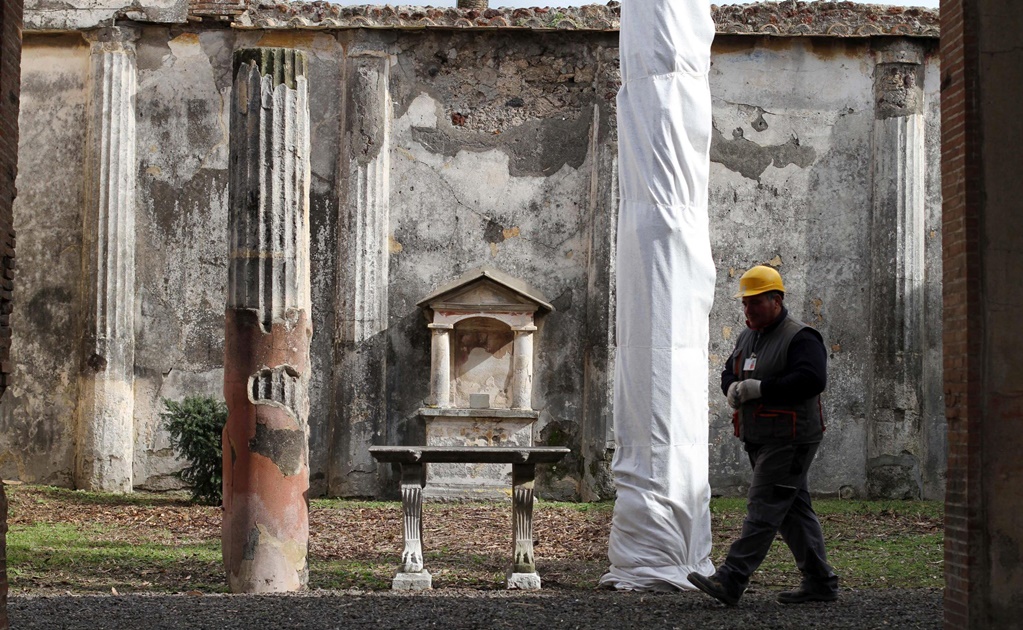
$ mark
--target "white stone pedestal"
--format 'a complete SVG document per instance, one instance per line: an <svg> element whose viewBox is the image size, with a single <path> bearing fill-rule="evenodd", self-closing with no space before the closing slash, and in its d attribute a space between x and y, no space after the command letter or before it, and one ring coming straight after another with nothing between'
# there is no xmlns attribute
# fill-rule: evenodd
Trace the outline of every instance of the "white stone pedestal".
<svg viewBox="0 0 1023 630"><path fill-rule="evenodd" d="M392 590L422 591L432 589L432 576L428 571L424 570L419 572L397 572L392 581Z"/></svg>
<svg viewBox="0 0 1023 630"><path fill-rule="evenodd" d="M501 409L442 409L424 408L419 411L425 423L427 446L458 447L532 447L532 427L539 415L537 411ZM507 464L474 462L470 463L439 463L429 466L424 497L435 499L481 500L508 500L511 486L511 466Z"/></svg>
<svg viewBox="0 0 1023 630"><path fill-rule="evenodd" d="M541 589L541 580L538 572L528 573L516 573L510 571L507 575L507 587L510 591L511 589L522 590L537 590Z"/></svg>

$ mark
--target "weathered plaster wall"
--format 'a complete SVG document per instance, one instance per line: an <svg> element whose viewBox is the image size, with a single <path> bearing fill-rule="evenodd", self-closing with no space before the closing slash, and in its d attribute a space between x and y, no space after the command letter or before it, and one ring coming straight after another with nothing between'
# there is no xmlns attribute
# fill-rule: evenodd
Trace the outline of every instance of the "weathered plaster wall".
<svg viewBox="0 0 1023 630"><path fill-rule="evenodd" d="M874 117L869 46L862 43L791 41L747 38L717 42L726 52L713 58L711 89L715 105L711 177L712 247L720 271L711 328L711 363L719 374L744 324L740 303L734 297L739 275L754 264L768 263L778 267L787 289L786 305L794 316L820 329L830 349L828 390L824 399L827 432L818 458L830 465L815 467L814 483L835 492L840 485L864 486L865 411L862 385L867 377L869 303L868 282L870 230L870 140ZM748 480L748 464L740 443L732 437L732 415L722 395L712 395L711 459L721 462L711 480L715 491L739 490ZM711 392L720 393L718 374L711 374Z"/></svg>
<svg viewBox="0 0 1023 630"><path fill-rule="evenodd" d="M179 467L171 453L168 435L159 425L163 398L180 399L187 395L223 395L224 310L227 275L227 188L229 103L231 92L231 53L235 46L301 46L309 51L310 108L312 118L311 199L313 318L316 331L331 330L334 258L336 253L337 163L336 153L340 95L340 47L333 37L299 33L263 36L255 33L239 34L226 29L203 32L175 32L155 27L146 30L139 43L139 251L148 252L139 258L138 302L143 321L137 336L135 480L139 487L164 488L178 483L168 475ZM313 480L322 479L326 464L330 406L331 335L313 333L310 423L311 465Z"/></svg>
<svg viewBox="0 0 1023 630"><path fill-rule="evenodd" d="M71 482L75 407L77 400L78 356L76 350L81 261L82 189L89 48L79 35L25 37L22 62L18 190L15 205L15 229L23 239L18 245L19 255L24 251L27 263L19 274L19 290L11 322L18 332L12 341L12 360L16 377L0 403L0 472L6 478L68 486Z"/></svg>
<svg viewBox="0 0 1023 630"><path fill-rule="evenodd" d="M460 33L413 35L398 41L393 135L391 213L391 325L388 333L394 359L387 362L391 399L388 421L400 441L422 439L415 414L429 388L429 336L415 303L433 288L474 267L490 264L527 281L549 298L556 310L539 321L532 407L542 413L533 430L536 443L562 443L581 448L581 432L587 424L607 421L598 411L584 415L584 354L589 341L604 334L588 325L587 312L606 308L607 293L589 288L593 271L591 212L615 213L609 195L590 195L596 174L593 162L608 141L609 101L595 90L596 73L617 73L617 66L599 60L599 48L617 44L611 36L547 35L481 37ZM560 466L569 479L549 479L547 493L561 497L577 496L578 467L586 463L581 451Z"/></svg>
<svg viewBox="0 0 1023 630"><path fill-rule="evenodd" d="M927 283L923 303L926 314L923 341L922 397L925 404L920 430L922 439L921 466L921 482L925 498L942 500L946 483L949 439L945 408L943 341L943 256L941 146L941 79L937 48L933 47L924 73L926 154L925 158L927 166L926 193L927 220L924 265L927 272Z"/></svg>
<svg viewBox="0 0 1023 630"><path fill-rule="evenodd" d="M710 201L712 245L719 272L711 329L711 392L720 392L717 377L744 323L739 302L733 298L739 275L753 264L767 263L778 267L788 290L786 304L792 314L820 330L829 349L829 385L823 401L827 429L813 477L814 490L848 497L866 492L869 388L872 376L871 331L872 191L872 136L876 110L872 90L876 52L871 40L717 37L711 79L714 108L714 135L711 153ZM918 449L910 454L927 477L913 496L940 497L943 444L940 359L940 207L937 114L938 97L937 60L931 48L925 68L924 92L927 111L926 226L927 292L926 299L927 339L925 416ZM748 464L739 442L732 437L731 412L722 396L711 396L712 485L716 492L737 492L748 483Z"/></svg>
<svg viewBox="0 0 1023 630"><path fill-rule="evenodd" d="M391 470L375 464L365 452L370 444L423 442L418 411L429 392L430 336L416 301L466 270L488 264L525 280L545 294L557 309L539 320L532 406L541 412L533 437L538 444L571 446L574 454L538 480L542 497L591 499L611 496L614 230L617 202L614 96L619 85L616 32L414 30L240 30L205 24L182 26L143 25L138 43L134 484L146 488L172 487L175 462L160 422L161 399L222 392L227 254L227 158L232 49L259 45L297 47L309 57L313 333L309 415L312 494L379 495L395 488ZM803 38L719 35L713 53L714 136L711 177L712 244L719 274L711 328L711 369L705 377L717 393L717 373L743 323L734 292L739 273L755 263L779 264L793 313L821 329L831 350L831 379L825 402L828 431L813 481L815 491L850 496L866 492L870 353L873 78L876 54L871 39ZM53 36L29 32L26 39L17 227L23 287L15 312L14 361L20 376L0 405L0 473L28 481L70 485L76 366L75 307L81 287L82 134L89 52L79 34ZM722 397L711 395L712 486L719 493L740 493L749 473ZM944 450L939 367L924 376L926 408L916 451L924 496L940 492ZM924 71L927 146L928 273L938 264L937 61L929 52ZM926 283L927 363L940 357L939 274ZM61 147L68 159L52 160L52 147Z"/></svg>
<svg viewBox="0 0 1023 630"><path fill-rule="evenodd" d="M163 398L179 400L188 395L223 395L224 309L227 274L227 180L231 34L224 31L208 33L172 33L164 27L145 28L137 44L138 75L137 120L138 189L136 227L137 248L136 289L138 328L136 335L136 434L134 476L136 486L158 489L177 484L169 475L178 468L170 449L169 436L159 428Z"/></svg>

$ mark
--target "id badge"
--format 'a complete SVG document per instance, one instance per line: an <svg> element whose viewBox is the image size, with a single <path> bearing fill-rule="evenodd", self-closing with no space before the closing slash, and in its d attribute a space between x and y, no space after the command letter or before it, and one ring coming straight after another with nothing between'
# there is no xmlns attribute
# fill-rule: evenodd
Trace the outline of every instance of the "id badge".
<svg viewBox="0 0 1023 630"><path fill-rule="evenodd" d="M743 371L751 371L755 370L756 366L756 361L757 361L756 357L750 357L745 360L743 366Z"/></svg>

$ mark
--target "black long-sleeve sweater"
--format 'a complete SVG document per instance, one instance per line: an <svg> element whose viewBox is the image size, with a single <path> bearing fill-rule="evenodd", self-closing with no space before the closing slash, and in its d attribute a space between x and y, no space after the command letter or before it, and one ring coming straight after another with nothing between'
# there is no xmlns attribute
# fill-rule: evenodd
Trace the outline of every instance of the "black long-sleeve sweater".
<svg viewBox="0 0 1023 630"><path fill-rule="evenodd" d="M817 332L810 328L804 328L795 335L789 345L784 371L780 375L766 378L761 381L761 396L765 401L786 404L793 404L819 394L825 390L827 379L827 351ZM741 379L733 370L733 362L729 359L721 373L721 389L726 396L731 383ZM765 334L775 329L788 315L788 311L783 307L781 314L773 323L764 328L761 334Z"/></svg>

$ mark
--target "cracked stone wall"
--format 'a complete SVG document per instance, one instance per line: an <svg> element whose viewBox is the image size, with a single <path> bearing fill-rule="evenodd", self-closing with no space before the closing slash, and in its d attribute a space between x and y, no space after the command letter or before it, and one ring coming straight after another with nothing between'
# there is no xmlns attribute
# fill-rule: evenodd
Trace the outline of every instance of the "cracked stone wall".
<svg viewBox="0 0 1023 630"><path fill-rule="evenodd" d="M618 85L616 32L573 32L350 29L337 31L239 30L203 23L174 26L146 23L137 42L134 485L138 488L172 488L177 467L158 417L161 399L196 394L222 395L228 245L227 172L232 50L256 46L297 47L308 55L311 143L311 283L313 328L309 404L311 494L362 496L396 493L394 472L367 457L368 445L423 442L416 412L429 393L430 338L416 301L468 269L489 264L521 278L545 294L557 309L538 322L532 407L540 411L533 443L571 446L573 455L537 478L540 497L593 499L611 497L614 234L617 200L614 100ZM776 264L786 280L792 313L821 329L830 348L831 380L824 402L829 427L813 481L816 492L861 497L867 490L867 446L871 377L871 307L874 81L877 54L871 39L793 38L719 34L713 52L714 133L710 187L712 244L718 270L708 375L711 386L711 481L716 493L744 492L748 468L717 385L717 374L743 324L734 292L739 273L756 263ZM28 30L25 37L16 229L18 233L19 299L14 310L12 360L19 376L0 403L0 475L25 481L71 485L76 379L69 326L80 297L84 124L90 50L79 33L49 34ZM924 356L940 366L940 281L936 40L921 39L925 133L926 259ZM900 458L919 471L916 495L940 494L944 462L940 372L925 372L917 438Z"/></svg>
<svg viewBox="0 0 1023 630"><path fill-rule="evenodd" d="M25 28L37 30L66 30L95 28L101 25L111 25L114 20L134 20L164 23L177 23L186 21L188 13L188 0L24 0Z"/></svg>

